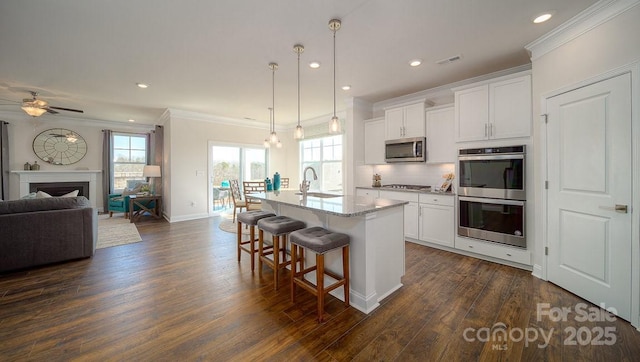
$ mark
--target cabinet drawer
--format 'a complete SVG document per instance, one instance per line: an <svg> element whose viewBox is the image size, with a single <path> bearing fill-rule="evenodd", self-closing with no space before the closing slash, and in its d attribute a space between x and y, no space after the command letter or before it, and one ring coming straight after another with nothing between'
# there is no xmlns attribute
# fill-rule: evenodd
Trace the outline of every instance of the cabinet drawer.
<svg viewBox="0 0 640 362"><path fill-rule="evenodd" d="M417 203L419 199L419 194L410 192L389 191L383 190L379 190L379 196L380 198L396 200L415 202Z"/></svg>
<svg viewBox="0 0 640 362"><path fill-rule="evenodd" d="M369 196L374 198L378 198L379 196L379 191L377 190L362 188L356 188L356 195L359 196Z"/></svg>
<svg viewBox="0 0 640 362"><path fill-rule="evenodd" d="M419 194L419 203L430 204L445 206L454 206L454 199L455 199L453 195L426 194Z"/></svg>
<svg viewBox="0 0 640 362"><path fill-rule="evenodd" d="M531 253L527 250L523 250L516 248L483 241L457 237L455 241L455 248L466 251L493 257L518 263L527 265L531 265Z"/></svg>

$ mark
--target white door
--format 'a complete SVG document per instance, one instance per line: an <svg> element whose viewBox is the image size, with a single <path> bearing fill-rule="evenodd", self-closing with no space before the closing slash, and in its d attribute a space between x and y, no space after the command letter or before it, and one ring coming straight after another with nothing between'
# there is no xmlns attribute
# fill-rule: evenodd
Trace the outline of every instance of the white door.
<svg viewBox="0 0 640 362"><path fill-rule="evenodd" d="M630 206L632 197L631 122L631 74L624 74L547 99L547 141L548 191L547 195L548 255L548 280L598 305L604 303L607 308L614 307L621 318L631 320L631 214Z"/></svg>

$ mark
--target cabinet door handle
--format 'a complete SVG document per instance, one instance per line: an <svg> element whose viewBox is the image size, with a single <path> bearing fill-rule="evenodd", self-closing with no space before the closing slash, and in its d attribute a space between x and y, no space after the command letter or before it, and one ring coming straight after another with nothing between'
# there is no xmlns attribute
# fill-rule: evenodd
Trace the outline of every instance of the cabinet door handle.
<svg viewBox="0 0 640 362"><path fill-rule="evenodd" d="M494 133L493 126L493 124L489 124L489 136L492 137L493 137Z"/></svg>
<svg viewBox="0 0 640 362"><path fill-rule="evenodd" d="M488 137L488 125L489 124L485 123L484 132L484 136L487 137Z"/></svg>

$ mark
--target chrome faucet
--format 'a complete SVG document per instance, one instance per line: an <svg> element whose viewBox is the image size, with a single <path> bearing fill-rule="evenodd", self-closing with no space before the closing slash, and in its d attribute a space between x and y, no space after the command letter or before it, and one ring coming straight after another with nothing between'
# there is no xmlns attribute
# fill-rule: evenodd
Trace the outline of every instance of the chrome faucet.
<svg viewBox="0 0 640 362"><path fill-rule="evenodd" d="M313 179L316 180L318 179L317 174L314 168L310 166L309 166L304 169L303 174L303 180L299 187L300 191L301 192L303 197L306 197L308 191L310 186L310 181L307 181L306 176L307 170L311 170L313 174Z"/></svg>

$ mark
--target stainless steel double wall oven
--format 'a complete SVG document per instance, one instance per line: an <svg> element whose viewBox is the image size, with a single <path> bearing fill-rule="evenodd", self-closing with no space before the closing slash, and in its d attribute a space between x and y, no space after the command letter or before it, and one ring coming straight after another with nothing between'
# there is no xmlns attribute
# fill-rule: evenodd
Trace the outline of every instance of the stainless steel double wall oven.
<svg viewBox="0 0 640 362"><path fill-rule="evenodd" d="M525 211L526 196L525 181L525 161L526 151L524 145L513 146L465 149L460 149L458 158L459 174L458 200L459 204L458 235L526 248Z"/></svg>

